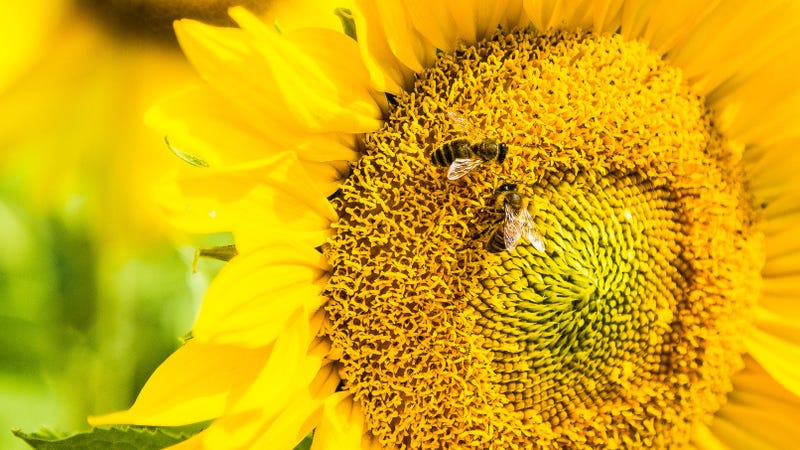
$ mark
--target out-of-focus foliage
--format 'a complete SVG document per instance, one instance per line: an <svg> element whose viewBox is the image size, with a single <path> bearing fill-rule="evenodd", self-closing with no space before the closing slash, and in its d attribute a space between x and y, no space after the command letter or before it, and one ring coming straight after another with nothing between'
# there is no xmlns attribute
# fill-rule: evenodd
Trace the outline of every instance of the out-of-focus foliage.
<svg viewBox="0 0 800 450"><path fill-rule="evenodd" d="M6 37L0 53L0 328L0 449L28 448L9 431L15 427L29 432L43 426L59 430L88 430L84 417L127 407L154 368L181 343L178 338L189 330L199 298L209 277L222 263L202 261L195 276L189 272L195 247L230 243L226 235L199 243L186 236L170 235L151 196L152 186L164 172L184 163L166 148L163 138L142 123L145 110L162 97L196 80L169 31L171 20L187 14L175 6L184 2L34 0L7 4L0 18ZM219 2L194 2L215 14L224 14L224 5L208 6Z"/></svg>

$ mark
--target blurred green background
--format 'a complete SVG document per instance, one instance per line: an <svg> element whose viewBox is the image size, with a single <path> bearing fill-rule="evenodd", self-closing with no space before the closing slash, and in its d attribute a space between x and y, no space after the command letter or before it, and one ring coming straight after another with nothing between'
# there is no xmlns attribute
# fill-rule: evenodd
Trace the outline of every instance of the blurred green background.
<svg viewBox="0 0 800 450"><path fill-rule="evenodd" d="M201 261L198 273L190 273L195 248L230 243L230 236L198 237L179 234L168 227L150 193L162 175L184 163L168 151L162 138L141 122L147 108L168 94L197 81L174 40L170 23L181 16L224 24L229 1L107 0L37 0L5 4L0 23L8 34L0 53L0 320L0 449L28 448L11 434L12 427L31 432L43 427L64 431L87 430L86 416L127 408L156 366L181 344L179 337L188 332L209 279L221 266L216 261Z"/></svg>

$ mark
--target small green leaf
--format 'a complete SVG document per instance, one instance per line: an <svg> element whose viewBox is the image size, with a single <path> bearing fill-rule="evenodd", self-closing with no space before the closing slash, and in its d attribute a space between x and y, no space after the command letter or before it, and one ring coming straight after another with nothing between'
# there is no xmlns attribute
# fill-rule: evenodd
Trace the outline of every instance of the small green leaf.
<svg viewBox="0 0 800 450"><path fill-rule="evenodd" d="M209 167L208 163L202 159L194 155L188 153L173 146L169 141L168 137L165 136L164 140L168 148L177 156L182 160L193 166L205 168Z"/></svg>
<svg viewBox="0 0 800 450"><path fill-rule="evenodd" d="M196 250L192 266L192 273L196 272L198 262L201 257L210 258L226 262L239 254L235 244L203 248Z"/></svg>
<svg viewBox="0 0 800 450"><path fill-rule="evenodd" d="M352 38L353 40L357 40L356 27L352 12L349 8L335 8L334 13L340 20L342 25L343 31L346 35Z"/></svg>
<svg viewBox="0 0 800 450"><path fill-rule="evenodd" d="M136 426L98 427L86 432L72 433L60 433L45 429L30 434L17 430L11 431L33 448L38 450L93 449L126 450L158 450L178 443L198 433L208 426L208 422L180 427L150 427Z"/></svg>
<svg viewBox="0 0 800 450"><path fill-rule="evenodd" d="M294 449L295 450L310 450L313 439L313 430L309 435L304 438Z"/></svg>

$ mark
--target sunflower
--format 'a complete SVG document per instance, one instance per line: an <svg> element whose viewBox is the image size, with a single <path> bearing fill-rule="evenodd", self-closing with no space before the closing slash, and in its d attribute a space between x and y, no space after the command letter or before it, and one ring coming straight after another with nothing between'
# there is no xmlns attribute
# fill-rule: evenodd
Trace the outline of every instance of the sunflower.
<svg viewBox="0 0 800 450"><path fill-rule="evenodd" d="M197 232L232 231L239 251L211 284L189 340L155 372L131 409L92 419L93 423L173 425L212 420L210 427L175 448L292 448L314 429L312 448L589 448L680 447L789 448L795 443L800 407L798 317L791 305L797 296L797 154L798 89L792 78L799 61L793 49L800 23L798 6L789 2L393 2L361 1L354 8L333 10L342 27L264 20L238 7L229 12L240 28L218 28L187 20L175 24L181 47L207 82L154 109L149 117L203 164L187 168L157 193L174 223Z"/></svg>

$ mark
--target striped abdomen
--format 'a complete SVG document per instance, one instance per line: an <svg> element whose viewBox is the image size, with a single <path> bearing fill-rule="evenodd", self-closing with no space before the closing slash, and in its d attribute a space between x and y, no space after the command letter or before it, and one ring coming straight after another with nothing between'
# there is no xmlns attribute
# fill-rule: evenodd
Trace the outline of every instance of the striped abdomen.
<svg viewBox="0 0 800 450"><path fill-rule="evenodd" d="M506 249L504 226L504 222L501 221L495 225L488 240L486 244L486 250L492 253L499 253L505 251Z"/></svg>
<svg viewBox="0 0 800 450"><path fill-rule="evenodd" d="M471 144L469 140L465 138L459 138L445 143L432 152L431 157L431 162L435 165L443 167L449 166L455 159L472 158L473 156L473 152L471 148Z"/></svg>

